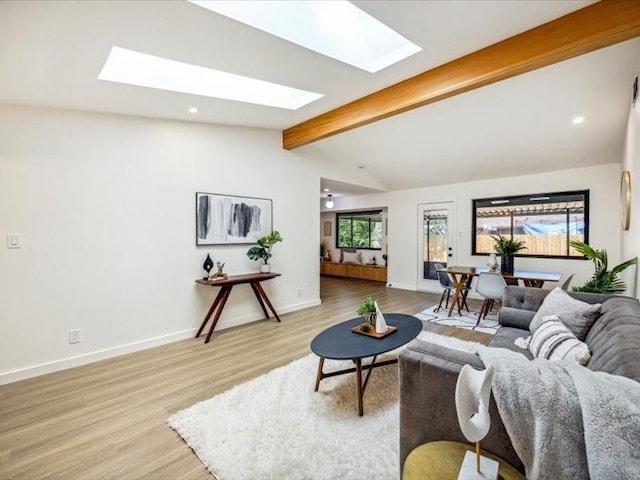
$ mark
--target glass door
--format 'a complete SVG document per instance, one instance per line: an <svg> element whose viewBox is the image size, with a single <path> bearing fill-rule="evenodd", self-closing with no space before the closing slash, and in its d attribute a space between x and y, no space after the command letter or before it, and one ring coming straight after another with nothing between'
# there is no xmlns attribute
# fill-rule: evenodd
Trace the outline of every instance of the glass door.
<svg viewBox="0 0 640 480"><path fill-rule="evenodd" d="M445 267L454 263L453 202L432 204L419 204L418 213L419 234L418 243L418 289L425 290L432 290L438 286L437 269Z"/></svg>

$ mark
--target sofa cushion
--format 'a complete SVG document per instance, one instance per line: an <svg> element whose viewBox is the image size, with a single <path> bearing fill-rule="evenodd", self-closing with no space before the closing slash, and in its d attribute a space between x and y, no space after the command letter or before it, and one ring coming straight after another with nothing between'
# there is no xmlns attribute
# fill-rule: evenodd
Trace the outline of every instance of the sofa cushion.
<svg viewBox="0 0 640 480"><path fill-rule="evenodd" d="M362 263L362 261L361 252L351 252L343 251L343 255L342 260L343 263L354 263L358 264Z"/></svg>
<svg viewBox="0 0 640 480"><path fill-rule="evenodd" d="M576 338L566 325L564 325L556 315L551 315L543 318L543 322L536 330L533 334L529 343L529 349L534 357L552 360L572 360L584 365L590 360L590 353L587 345Z"/></svg>
<svg viewBox="0 0 640 480"><path fill-rule="evenodd" d="M531 322L530 327L531 332L534 333L540 326L543 322L543 318L550 315L557 315L559 318L580 341L584 341L593 324L600 314L601 304L591 304L575 299L570 296L560 288L556 288L548 294Z"/></svg>
<svg viewBox="0 0 640 480"><path fill-rule="evenodd" d="M499 348L505 348L520 353L529 359L533 358L532 354L527 349L523 349L515 345L515 339L529 336L529 331L517 328L505 327L503 326L498 330L489 344L490 347Z"/></svg>
<svg viewBox="0 0 640 480"><path fill-rule="evenodd" d="M612 374L624 376L640 382L640 303L635 299L619 297L604 301L601 310L602 314L596 321L585 340L592 353L591 359L587 365L591 370L602 371Z"/></svg>

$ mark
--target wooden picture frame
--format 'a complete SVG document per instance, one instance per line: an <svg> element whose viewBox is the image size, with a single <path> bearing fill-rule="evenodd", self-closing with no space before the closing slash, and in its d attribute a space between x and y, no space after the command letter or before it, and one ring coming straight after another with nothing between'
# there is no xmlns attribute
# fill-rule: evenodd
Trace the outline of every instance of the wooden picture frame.
<svg viewBox="0 0 640 480"><path fill-rule="evenodd" d="M196 246L214 245L255 244L257 240L272 231L272 200L269 199L197 192L196 197Z"/></svg>
<svg viewBox="0 0 640 480"><path fill-rule="evenodd" d="M332 232L332 222L328 221L324 221L323 226L323 235L326 236L331 236Z"/></svg>

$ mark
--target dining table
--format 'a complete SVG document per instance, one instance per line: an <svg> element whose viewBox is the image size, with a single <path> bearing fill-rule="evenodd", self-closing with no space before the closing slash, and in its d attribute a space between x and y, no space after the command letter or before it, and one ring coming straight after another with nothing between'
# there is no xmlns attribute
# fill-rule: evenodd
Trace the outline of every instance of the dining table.
<svg viewBox="0 0 640 480"><path fill-rule="evenodd" d="M489 268L483 267L447 266L436 271L448 273L455 286L455 291L448 314L450 318L453 313L455 306L458 305L458 314L461 315L461 309L458 302L463 289L471 277L479 276L481 273L490 272ZM525 287L541 288L546 281L558 282L562 276L562 273L558 272L532 271L515 269L513 273L503 273L502 276L506 279L522 280Z"/></svg>

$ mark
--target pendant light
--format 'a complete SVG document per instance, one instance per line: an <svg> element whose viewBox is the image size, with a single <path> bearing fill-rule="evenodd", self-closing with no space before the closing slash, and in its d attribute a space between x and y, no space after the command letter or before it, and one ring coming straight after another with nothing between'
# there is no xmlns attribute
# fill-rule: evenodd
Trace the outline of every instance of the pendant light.
<svg viewBox="0 0 640 480"><path fill-rule="evenodd" d="M334 203L332 199L332 194L328 194L328 199L325 204L325 205L328 209L332 209L334 207Z"/></svg>

